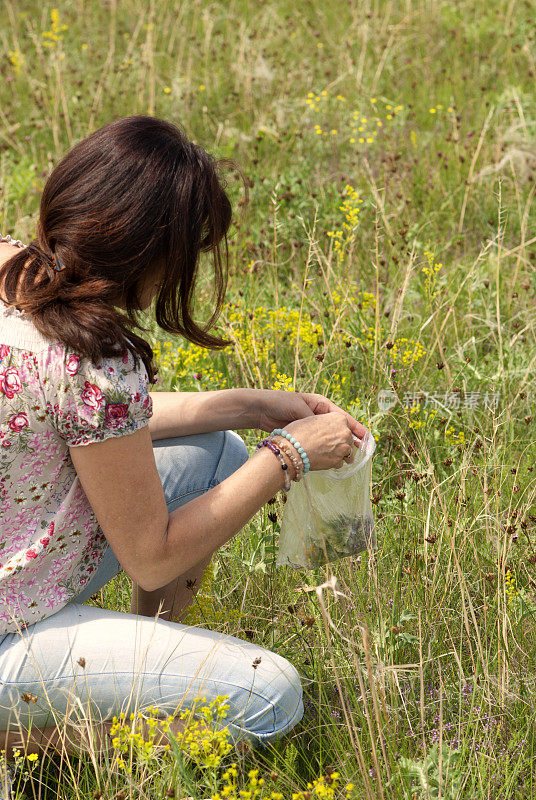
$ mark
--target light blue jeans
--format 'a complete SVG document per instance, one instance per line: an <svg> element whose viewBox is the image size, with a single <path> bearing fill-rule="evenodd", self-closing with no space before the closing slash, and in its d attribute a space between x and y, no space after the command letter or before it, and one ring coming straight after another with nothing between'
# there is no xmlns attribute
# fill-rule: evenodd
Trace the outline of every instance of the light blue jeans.
<svg viewBox="0 0 536 800"><path fill-rule="evenodd" d="M231 740L247 739L253 746L264 745L290 731L303 717L303 688L296 668L282 656L244 640L202 628L149 617L82 605L122 569L109 546L96 571L81 593L58 612L22 631L0 635L0 730L26 731L33 727L62 727L62 722L79 725L89 718L103 722L122 712L127 713L155 705L163 716L190 708L195 697L205 697L208 702L218 695L228 695L229 711L219 727L228 724ZM246 461L249 453L241 437L232 430L158 440L152 446L169 513L224 480Z"/></svg>

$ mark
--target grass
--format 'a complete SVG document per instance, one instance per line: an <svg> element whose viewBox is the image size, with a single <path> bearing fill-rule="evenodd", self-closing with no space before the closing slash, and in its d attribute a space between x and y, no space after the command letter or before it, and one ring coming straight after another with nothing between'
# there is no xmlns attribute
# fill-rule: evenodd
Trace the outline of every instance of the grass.
<svg viewBox="0 0 536 800"><path fill-rule="evenodd" d="M298 666L306 691L306 714L285 741L265 754L249 750L227 754L219 767L193 767L180 749L139 761L135 780L96 754L38 764L25 784L29 797L155 797L212 794L234 779L227 796L258 797L261 791L286 797L425 798L523 798L535 794L535 463L534 418L535 273L536 51L533 4L525 0L388 0L312 3L175 0L69 0L53 19L52 7L29 0L22 6L6 0L1 38L2 58L0 151L1 229L25 241L33 237L40 194L50 168L75 142L112 118L143 112L182 123L191 137L217 156L233 156L251 178L248 208L232 175L228 187L236 212L231 233L231 274L227 305L217 327L235 342L225 353L210 353L168 337L146 318L158 357L161 390L250 386L323 392L366 424L378 439L371 478L379 550L307 572L274 566L282 505L264 508L217 555L191 611L191 621L271 647ZM123 573L91 602L128 611L129 581ZM209 277L200 294L199 314L209 316ZM378 393L388 390L398 402L382 408ZM245 437L252 453L260 432L251 430ZM221 772L230 760L237 765L235 776Z"/></svg>

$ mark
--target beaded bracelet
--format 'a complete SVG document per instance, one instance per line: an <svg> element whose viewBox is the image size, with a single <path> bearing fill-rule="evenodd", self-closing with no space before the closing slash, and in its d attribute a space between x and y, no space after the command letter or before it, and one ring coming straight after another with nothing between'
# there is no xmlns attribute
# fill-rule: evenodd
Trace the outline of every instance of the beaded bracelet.
<svg viewBox="0 0 536 800"><path fill-rule="evenodd" d="M282 446L283 443L276 442L271 437L267 437L265 440L270 448L274 451L274 448L282 453L286 454L295 468L295 472L294 476L290 476L292 481L299 481L302 476L299 471L303 469L300 461L292 454L291 449L286 441L284 442L284 446Z"/></svg>
<svg viewBox="0 0 536 800"><path fill-rule="evenodd" d="M287 493L291 487L291 481L290 477L288 473L288 466L275 443L267 439L265 439L258 443L257 442L256 448L259 449L264 446L267 447L277 456L281 463L282 470L284 470L285 479L285 483L284 488Z"/></svg>
<svg viewBox="0 0 536 800"><path fill-rule="evenodd" d="M295 456L292 450L292 446L286 441L282 442L276 442L277 446L285 453L294 465L296 470L294 478L296 482L300 480L303 475L303 462Z"/></svg>
<svg viewBox="0 0 536 800"><path fill-rule="evenodd" d="M290 447L286 441L282 442L275 442L271 437L264 440L266 442L271 444L267 444L273 451L277 453L274 447L279 449L282 453L286 454L295 468L295 473L291 480L298 482L303 475L303 471L302 462L297 459L291 451Z"/></svg>
<svg viewBox="0 0 536 800"><path fill-rule="evenodd" d="M299 482L303 476L303 463L299 460L296 457L292 452L290 445L285 441L283 442L277 442L277 446L281 449L282 452L286 454L295 466L296 471L295 475L293 479L295 482Z"/></svg>
<svg viewBox="0 0 536 800"><path fill-rule="evenodd" d="M304 468L304 475L308 472L310 468L310 464L309 459L305 450L295 438L285 430L276 428L271 432L270 436L279 435L285 437L297 450L302 460Z"/></svg>

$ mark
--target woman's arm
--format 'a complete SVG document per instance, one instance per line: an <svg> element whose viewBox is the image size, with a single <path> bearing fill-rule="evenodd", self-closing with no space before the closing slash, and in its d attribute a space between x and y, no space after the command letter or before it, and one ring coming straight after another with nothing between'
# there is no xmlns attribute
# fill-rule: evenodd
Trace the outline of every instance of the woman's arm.
<svg viewBox="0 0 536 800"><path fill-rule="evenodd" d="M152 441L160 439L229 429L238 431L257 427L258 419L258 390L246 388L233 388L220 390L193 392L172 392L158 391L149 393L153 402L153 414L148 425Z"/></svg>
<svg viewBox="0 0 536 800"><path fill-rule="evenodd" d="M310 416L338 411L346 416L347 422L355 437L362 438L366 432L366 428L349 414L323 395L290 391L246 388L194 392L149 392L153 402L153 413L148 426L152 440L229 429L237 431L254 428L268 432L278 427L283 427L290 422Z"/></svg>
<svg viewBox="0 0 536 800"><path fill-rule="evenodd" d="M145 565L143 579L139 583L146 592L156 592L208 557L243 528L259 509L284 486L285 475L277 458L265 447L257 451L237 470L219 484L170 513L165 537L155 545L154 540L146 542L146 552L139 560ZM294 475L293 467L287 457L283 456L288 466L290 475Z"/></svg>

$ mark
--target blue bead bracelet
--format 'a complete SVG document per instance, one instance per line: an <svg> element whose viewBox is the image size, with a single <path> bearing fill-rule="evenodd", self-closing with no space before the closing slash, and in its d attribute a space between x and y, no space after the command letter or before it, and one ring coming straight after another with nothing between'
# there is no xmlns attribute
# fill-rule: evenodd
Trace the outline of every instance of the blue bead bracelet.
<svg viewBox="0 0 536 800"><path fill-rule="evenodd" d="M304 475L310 470L310 464L309 459L305 450L297 440L289 433L283 429L275 429L271 432L270 436L278 435L282 436L288 440L297 450L302 460L304 468Z"/></svg>

